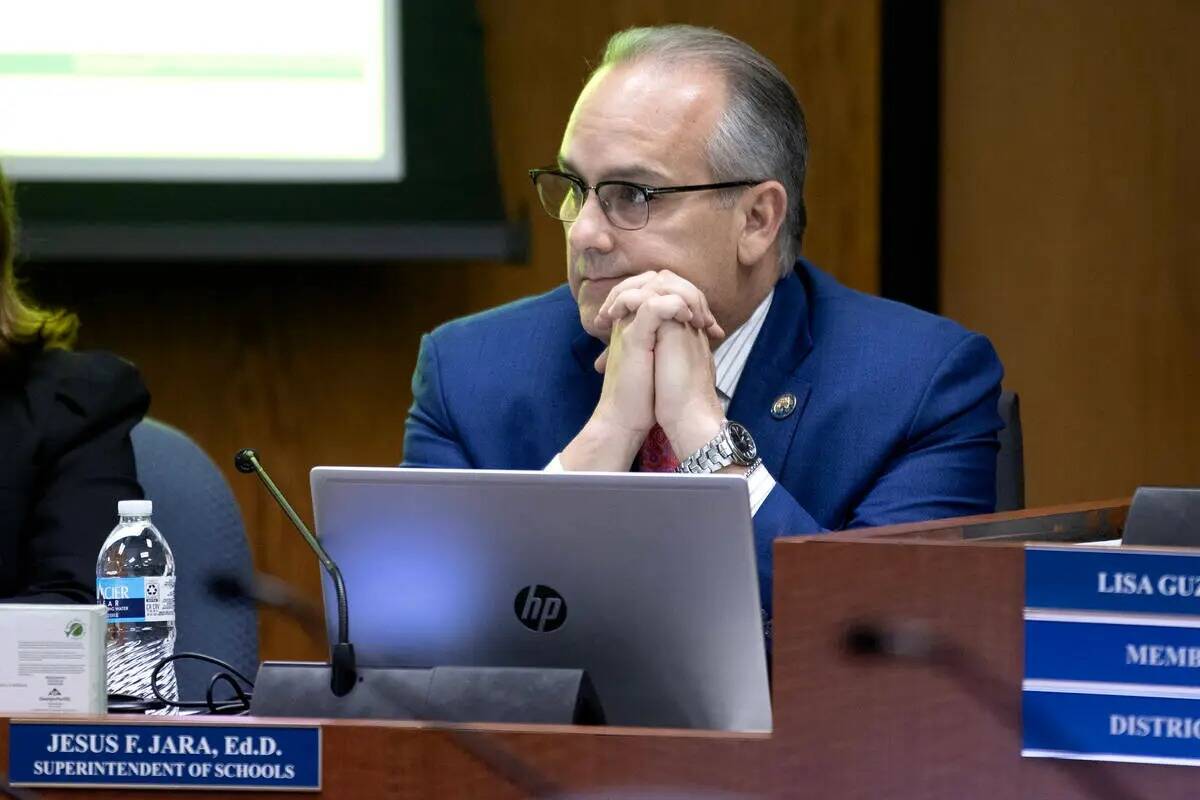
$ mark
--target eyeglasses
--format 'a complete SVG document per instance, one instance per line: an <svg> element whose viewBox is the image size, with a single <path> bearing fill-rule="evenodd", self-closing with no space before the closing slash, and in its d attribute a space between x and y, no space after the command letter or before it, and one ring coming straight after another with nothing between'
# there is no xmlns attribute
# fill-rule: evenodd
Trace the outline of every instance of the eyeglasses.
<svg viewBox="0 0 1200 800"><path fill-rule="evenodd" d="M612 225L623 230L637 230L646 226L649 220L650 201L661 195L752 186L762 182L749 180L668 187L651 187L624 181L601 181L591 187L578 177L555 169L531 169L529 173L546 213L553 218L565 222L575 222L585 204L588 191L594 191L603 213Z"/></svg>

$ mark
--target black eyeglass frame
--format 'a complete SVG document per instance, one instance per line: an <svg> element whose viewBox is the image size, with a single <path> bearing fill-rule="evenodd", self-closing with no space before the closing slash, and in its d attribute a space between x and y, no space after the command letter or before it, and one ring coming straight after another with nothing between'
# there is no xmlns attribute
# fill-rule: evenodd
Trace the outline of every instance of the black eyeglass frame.
<svg viewBox="0 0 1200 800"><path fill-rule="evenodd" d="M589 191L596 193L599 200L598 190L604 186L613 185L628 187L635 189L642 193L647 203L647 221L636 228L627 228L617 225L608 215L608 211L601 201L601 207L607 219L615 226L624 230L638 230L645 227L649 221L649 202L658 196L672 194L755 186L765 182L764 180L742 180L704 184L684 185L664 187L653 187L633 182L620 180L606 180L590 186L577 176L555 168L535 168L528 171L536 191L538 177L544 174L554 175L567 180L575 185L581 190L582 198L579 208L583 208ZM565 220L551 213L542 202L544 209L549 216L560 221L572 222L575 220Z"/></svg>

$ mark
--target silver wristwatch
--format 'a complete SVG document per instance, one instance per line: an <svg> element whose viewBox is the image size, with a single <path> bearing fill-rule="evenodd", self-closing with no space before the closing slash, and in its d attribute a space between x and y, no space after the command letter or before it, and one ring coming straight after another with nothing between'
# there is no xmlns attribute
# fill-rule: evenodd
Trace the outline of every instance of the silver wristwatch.
<svg viewBox="0 0 1200 800"><path fill-rule="evenodd" d="M747 467L755 464L758 458L757 449L753 438L747 429L738 423L726 421L715 437L682 462L677 471L681 473L703 474L715 472L732 464Z"/></svg>

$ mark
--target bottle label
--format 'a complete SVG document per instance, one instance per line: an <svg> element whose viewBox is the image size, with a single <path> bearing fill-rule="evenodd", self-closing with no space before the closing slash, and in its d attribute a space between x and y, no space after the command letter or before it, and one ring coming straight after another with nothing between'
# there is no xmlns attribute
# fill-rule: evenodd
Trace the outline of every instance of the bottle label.
<svg viewBox="0 0 1200 800"><path fill-rule="evenodd" d="M107 606L109 623L156 622L174 622L175 576L154 577L97 578L97 600Z"/></svg>

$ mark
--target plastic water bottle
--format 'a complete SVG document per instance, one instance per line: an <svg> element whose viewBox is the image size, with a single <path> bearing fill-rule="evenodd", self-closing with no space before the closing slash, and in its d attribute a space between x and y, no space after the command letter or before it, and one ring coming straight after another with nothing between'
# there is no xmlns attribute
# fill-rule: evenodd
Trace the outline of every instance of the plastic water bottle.
<svg viewBox="0 0 1200 800"><path fill-rule="evenodd" d="M167 542L151 521L152 503L148 500L118 501L118 523L104 542L97 561L97 600L108 607L106 647L108 693L126 695L151 700L155 699L151 686L152 671L161 659L173 654L175 639L175 561ZM173 661L160 670L157 685L162 697L173 700L179 699Z"/></svg>

